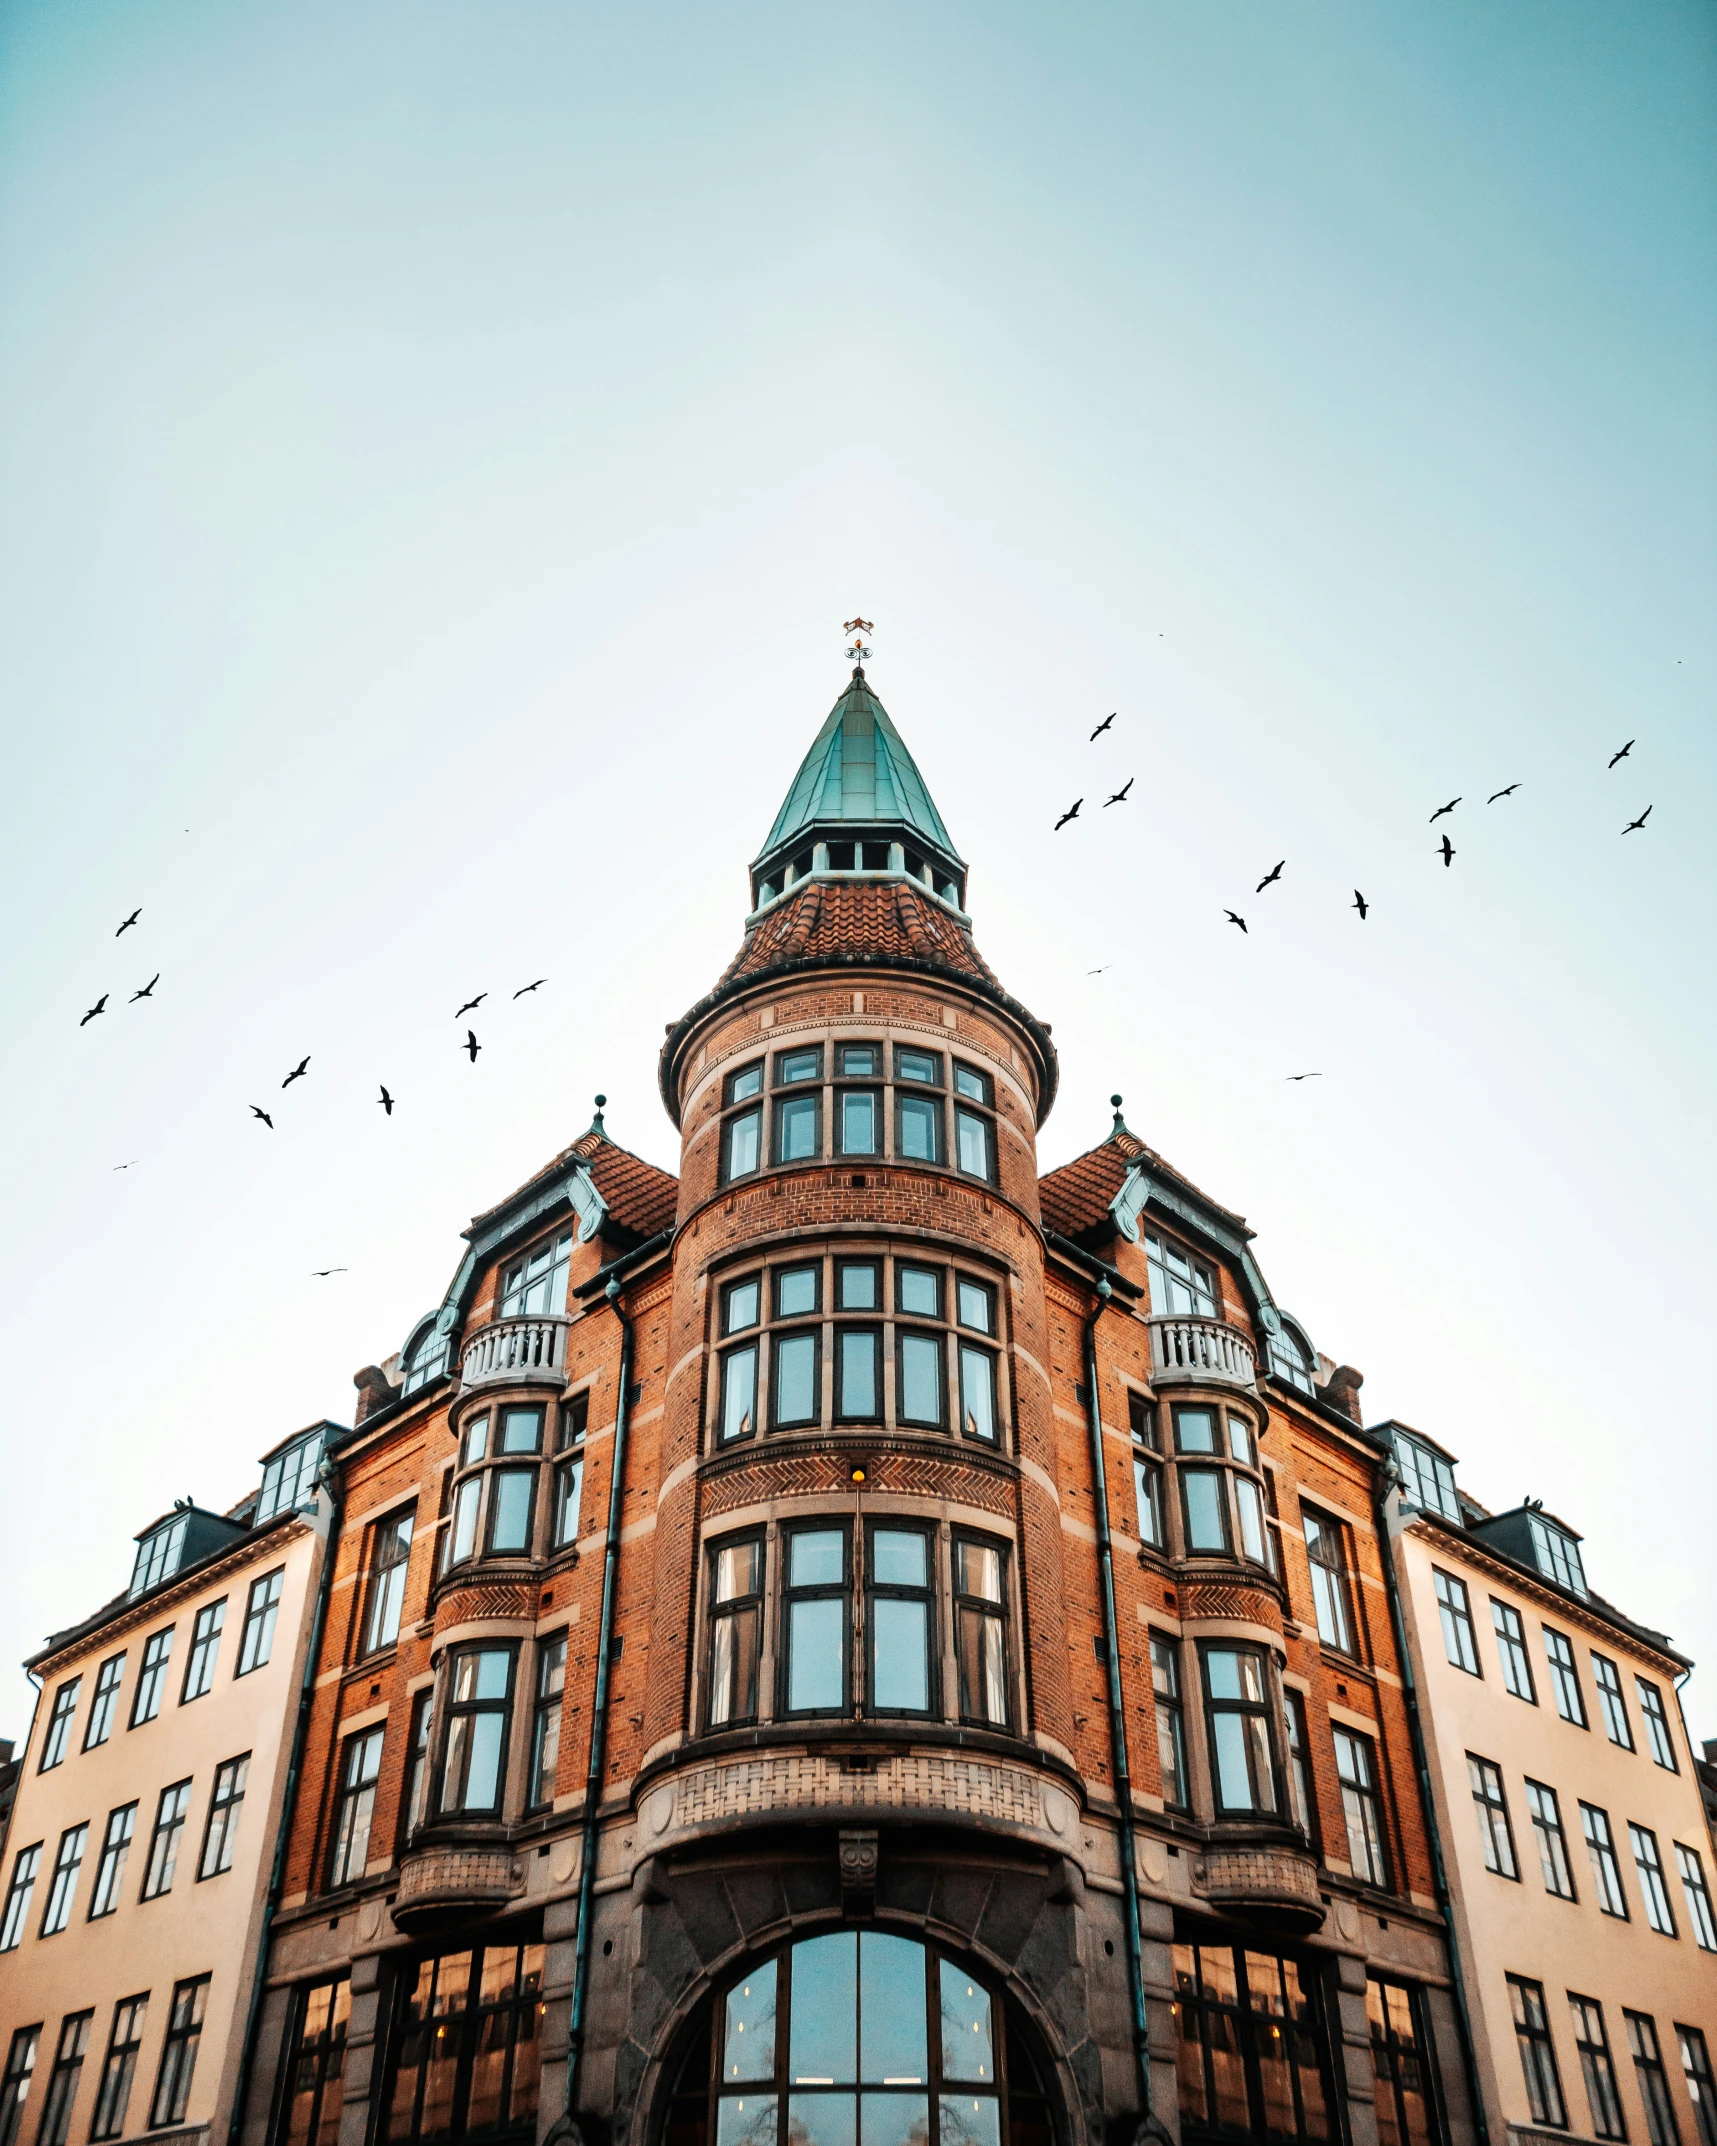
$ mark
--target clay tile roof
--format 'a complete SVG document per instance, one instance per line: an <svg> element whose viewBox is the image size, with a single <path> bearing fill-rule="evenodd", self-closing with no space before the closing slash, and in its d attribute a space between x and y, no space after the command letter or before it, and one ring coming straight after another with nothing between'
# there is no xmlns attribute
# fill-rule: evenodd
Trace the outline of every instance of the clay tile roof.
<svg viewBox="0 0 1717 2146"><path fill-rule="evenodd" d="M679 1179L599 1134L590 1133L575 1143L572 1151L586 1158L593 1178L615 1221L645 1237L654 1236L674 1223L677 1210Z"/></svg>
<svg viewBox="0 0 1717 2146"><path fill-rule="evenodd" d="M1244 1218L1220 1205L1131 1133L1123 1129L1095 1148L1042 1176L1038 1187L1045 1225L1070 1239L1102 1224L1134 1158L1143 1158L1155 1172L1190 1192L1199 1202L1247 1234Z"/></svg>

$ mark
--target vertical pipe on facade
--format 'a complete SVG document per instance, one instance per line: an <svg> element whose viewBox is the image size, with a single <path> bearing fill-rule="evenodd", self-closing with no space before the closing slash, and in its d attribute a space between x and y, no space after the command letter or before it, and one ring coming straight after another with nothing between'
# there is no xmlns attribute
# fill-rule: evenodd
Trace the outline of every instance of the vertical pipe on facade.
<svg viewBox="0 0 1717 2146"><path fill-rule="evenodd" d="M1387 1501L1390 1490L1400 1485L1400 1472L1392 1455L1380 1462L1374 1495L1374 1510L1393 1634L1401 1667L1401 1678L1415 1768L1426 1826L1436 1893L1445 1930L1462 2065L1478 2146L1489 2146L1489 2127L1481 2086L1451 1893L1449 1886L1427 1748L1419 1706L1417 1684L1395 1564L1394 1539L1389 1526Z"/></svg>
<svg viewBox="0 0 1717 2146"><path fill-rule="evenodd" d="M1084 1328L1084 1359L1105 1634L1105 1649L1114 1785L1119 1817L1129 1979L1143 2126L1152 2126L1151 2067L1142 1961L1142 1943L1131 1798L1130 1773L1121 1678L1110 1525L1095 1345L1095 1328L1113 1295L1106 1277L1097 1282L1098 1303Z"/></svg>
<svg viewBox="0 0 1717 2146"><path fill-rule="evenodd" d="M237 2146L243 2127L256 2054L273 1920L280 1893L300 1782L320 1650L332 1588L343 1505L343 1482L331 1456L325 1456L317 1475L317 1486L328 1489L330 1514L303 1672L269 1884L265 1895L228 2136L228 2146Z"/></svg>
<svg viewBox="0 0 1717 2146"><path fill-rule="evenodd" d="M619 1277L611 1276L606 1285L605 1298L621 1324L622 1340L598 1640L598 1653L587 1777L576 1925L574 1977L569 2020L565 2109L562 2120L568 2132L577 2132L576 2100L588 1982L593 1894L606 1743L609 1676L622 1510L626 1438L629 1419L633 1328L621 1306Z"/></svg>

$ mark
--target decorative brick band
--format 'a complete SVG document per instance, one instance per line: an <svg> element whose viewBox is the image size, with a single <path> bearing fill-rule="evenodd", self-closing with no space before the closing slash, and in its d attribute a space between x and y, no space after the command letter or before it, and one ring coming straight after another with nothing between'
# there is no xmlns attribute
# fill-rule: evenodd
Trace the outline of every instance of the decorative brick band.
<svg viewBox="0 0 1717 2146"><path fill-rule="evenodd" d="M1217 1619L1251 1622L1278 1632L1282 1630L1281 1607L1270 1594L1242 1586L1195 1582L1182 1582L1180 1614L1184 1620Z"/></svg>
<svg viewBox="0 0 1717 2146"><path fill-rule="evenodd" d="M713 1518L739 1507L791 1497L851 1493L851 1454L818 1452L757 1457L756 1464L732 1469L706 1479L701 1507L706 1518ZM921 1496L965 1504L1006 1518L1016 1509L1011 1479L965 1464L958 1455L928 1451L922 1454L872 1450L867 1456L867 1486L870 1491Z"/></svg>
<svg viewBox="0 0 1717 2146"><path fill-rule="evenodd" d="M843 1772L840 1760L823 1755L785 1754L741 1759L686 1771L645 1799L646 1823L656 1832L711 1828L736 1819L773 1812L934 1810L1040 1831L1049 1829L1037 1776L1022 1768L971 1756L910 1753L876 1760L874 1773Z"/></svg>
<svg viewBox="0 0 1717 2146"><path fill-rule="evenodd" d="M442 1595L436 1606L435 1627L437 1634L454 1626L492 1619L515 1619L534 1620L536 1613L536 1590L529 1586L479 1585L453 1590Z"/></svg>

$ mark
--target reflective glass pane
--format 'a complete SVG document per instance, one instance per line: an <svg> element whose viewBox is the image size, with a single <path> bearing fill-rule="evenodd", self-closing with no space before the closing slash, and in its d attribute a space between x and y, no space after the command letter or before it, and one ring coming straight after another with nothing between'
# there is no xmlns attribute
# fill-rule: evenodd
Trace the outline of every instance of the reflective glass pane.
<svg viewBox="0 0 1717 2146"><path fill-rule="evenodd" d="M957 1575L957 1591L999 1604L1002 1600L1002 1562L999 1550L991 1546L962 1541L956 1545Z"/></svg>
<svg viewBox="0 0 1717 2146"><path fill-rule="evenodd" d="M733 1075L730 1087L730 1100L735 1102L748 1099L761 1091L763 1066L759 1062Z"/></svg>
<svg viewBox="0 0 1717 2146"><path fill-rule="evenodd" d="M725 1602L758 1592L760 1585L763 1544L757 1540L723 1547L717 1554L715 1564L714 1599L718 1602Z"/></svg>
<svg viewBox="0 0 1717 2146"><path fill-rule="evenodd" d="M940 1278L937 1270L915 1267L902 1266L897 1269L897 1307L903 1312L933 1318L940 1316Z"/></svg>
<svg viewBox="0 0 1717 2146"><path fill-rule="evenodd" d="M756 1277L735 1285L728 1291L726 1303L725 1331L730 1333L740 1331L756 1324L759 1316L760 1285Z"/></svg>
<svg viewBox="0 0 1717 2146"><path fill-rule="evenodd" d="M844 1577L844 1536L839 1530L801 1530L790 1535L788 1585L793 1588L822 1585L839 1585Z"/></svg>
<svg viewBox="0 0 1717 2146"><path fill-rule="evenodd" d="M1230 1450L1233 1457L1244 1464L1252 1466L1254 1459L1254 1444L1251 1427L1247 1420L1231 1414L1228 1418Z"/></svg>
<svg viewBox="0 0 1717 2146"><path fill-rule="evenodd" d="M1212 1410L1183 1408L1174 1412L1177 1446L1182 1452L1211 1453L1216 1452L1215 1415Z"/></svg>
<svg viewBox="0 0 1717 2146"><path fill-rule="evenodd" d="M989 1289L961 1278L958 1283L958 1318L960 1324L987 1334L994 1331L992 1300Z"/></svg>
<svg viewBox="0 0 1717 2146"><path fill-rule="evenodd" d="M817 1098L809 1096L789 1100L776 1106L778 1157L785 1162L812 1158L817 1152Z"/></svg>
<svg viewBox="0 0 1717 2146"><path fill-rule="evenodd" d="M1210 1696L1215 1699L1239 1699L1242 1695L1240 1657L1235 1651L1226 1649L1211 1649L1206 1656L1206 1671Z"/></svg>
<svg viewBox="0 0 1717 2146"><path fill-rule="evenodd" d="M734 1177L755 1172L758 1166L761 1113L753 1109L729 1122L727 1176Z"/></svg>
<svg viewBox="0 0 1717 2146"><path fill-rule="evenodd" d="M777 1964L771 1959L728 1992L726 2003L726 2026L722 2059L722 2082L772 2079L775 2064Z"/></svg>
<svg viewBox="0 0 1717 2146"><path fill-rule="evenodd" d="M927 2146L929 2135L928 2097L909 2093L871 2094L861 2096L860 2146Z"/></svg>
<svg viewBox="0 0 1717 2146"><path fill-rule="evenodd" d="M819 1049L808 1049L784 1055L778 1062L777 1080L784 1085L818 1079L820 1073L821 1054Z"/></svg>
<svg viewBox="0 0 1717 2146"><path fill-rule="evenodd" d="M927 1711L929 1706L928 1603L880 1596L872 1602L873 1689L872 1704L878 1711Z"/></svg>
<svg viewBox="0 0 1717 2146"><path fill-rule="evenodd" d="M778 2101L775 2095L751 2095L740 2097L721 2097L717 2106L716 2146L777 2146Z"/></svg>
<svg viewBox="0 0 1717 2146"><path fill-rule="evenodd" d="M1257 1486L1249 1479L1237 1477L1234 1485L1243 1553L1255 1562L1263 1563L1265 1559L1262 1503Z"/></svg>
<svg viewBox="0 0 1717 2146"><path fill-rule="evenodd" d="M866 2084L925 2084L928 2079L925 1955L922 1947L910 1939L867 1930L860 1935L860 2078Z"/></svg>
<svg viewBox="0 0 1717 2146"><path fill-rule="evenodd" d="M878 1096L871 1091L850 1091L842 1093L840 1125L842 1154L868 1156L879 1152L878 1125Z"/></svg>
<svg viewBox="0 0 1717 2146"><path fill-rule="evenodd" d="M851 2083L856 2077L858 1973L858 1932L843 1931L807 1940L795 1946L791 1956L791 1987L788 2080L791 2085L830 2085Z"/></svg>
<svg viewBox="0 0 1717 2146"><path fill-rule="evenodd" d="M778 1271L776 1279L777 1301L777 1316L792 1317L814 1312L817 1307L819 1269L815 1266L807 1265Z"/></svg>
<svg viewBox="0 0 1717 2146"><path fill-rule="evenodd" d="M462 1465L471 1465L485 1457L487 1449L489 1422L488 1415L483 1415L473 1420L467 1427L464 1435Z"/></svg>
<svg viewBox="0 0 1717 2146"><path fill-rule="evenodd" d="M527 1453L539 1451L541 1442L542 1412L539 1408L511 1408L503 1411L501 1444L499 1450L504 1453Z"/></svg>
<svg viewBox="0 0 1717 2146"><path fill-rule="evenodd" d="M899 1351L900 1391L898 1398L899 1415L905 1420L939 1425L943 1422L944 1404L941 1343L937 1337L913 1334L901 1336Z"/></svg>
<svg viewBox="0 0 1717 2146"><path fill-rule="evenodd" d="M756 1426L757 1346L752 1345L730 1353L724 1360L723 1408L721 1434L724 1441L745 1436Z"/></svg>
<svg viewBox="0 0 1717 2146"><path fill-rule="evenodd" d="M1247 1717L1235 1714L1217 1714L1213 1720L1213 1740L1216 1748L1219 1804L1226 1809L1248 1809L1254 1806L1248 1762Z"/></svg>
<svg viewBox="0 0 1717 2146"><path fill-rule="evenodd" d="M939 1160L939 1143L940 1105L928 1099L902 1096L898 1102L898 1153L902 1159L934 1161Z"/></svg>
<svg viewBox="0 0 1717 2146"><path fill-rule="evenodd" d="M992 1175L990 1129L986 1119L965 1110L956 1110L956 1122L959 1166L963 1172L987 1179Z"/></svg>
<svg viewBox="0 0 1717 2146"><path fill-rule="evenodd" d="M994 1443L996 1436L996 1420L993 1360L988 1351L963 1345L960 1352L962 1408L961 1413L962 1428L968 1436Z"/></svg>
<svg viewBox="0 0 1717 2146"><path fill-rule="evenodd" d="M806 1333L780 1337L775 1341L776 1421L785 1424L813 1421L818 1413L815 1388L816 1336Z"/></svg>
<svg viewBox="0 0 1717 2146"><path fill-rule="evenodd" d="M843 1703L843 1645L846 1615L844 1602L837 1597L791 1602L789 1609L789 1655L788 1706L790 1710L838 1711Z"/></svg>
<svg viewBox="0 0 1717 2146"><path fill-rule="evenodd" d="M1226 1545L1222 1511L1221 1476L1212 1470L1182 1470L1182 1478L1187 1528L1187 1548L1194 1551L1222 1551Z"/></svg>
<svg viewBox="0 0 1717 2146"><path fill-rule="evenodd" d="M845 1418L874 1418L881 1415L878 1373L879 1337L873 1330L841 1330L838 1336L839 1358L839 1412Z"/></svg>
<svg viewBox="0 0 1717 2146"><path fill-rule="evenodd" d="M902 1048L897 1053L897 1078L932 1083L939 1081L939 1058L935 1055Z"/></svg>
<svg viewBox="0 0 1717 2146"><path fill-rule="evenodd" d="M856 2146L858 2101L856 2095L849 2093L795 2093L788 2097L788 2146Z"/></svg>
<svg viewBox="0 0 1717 2146"><path fill-rule="evenodd" d="M922 1532L877 1528L872 1535L872 1579L875 1584L920 1587L928 1585L928 1540Z"/></svg>
<svg viewBox="0 0 1717 2146"><path fill-rule="evenodd" d="M534 1471L504 1469L496 1471L493 1477L490 1546L494 1552L521 1552L528 1549Z"/></svg>
<svg viewBox="0 0 1717 2146"><path fill-rule="evenodd" d="M879 1309L879 1269L870 1263L842 1265L839 1270L839 1305L842 1310L866 1311Z"/></svg>
<svg viewBox="0 0 1717 2146"><path fill-rule="evenodd" d="M840 1060L842 1073L844 1077L860 1078L873 1077L877 1069L875 1046L870 1045L846 1045L841 1048Z"/></svg>
<svg viewBox="0 0 1717 2146"><path fill-rule="evenodd" d="M995 2083L995 2067L990 1999L987 1990L945 1958L940 1964L940 1998L943 2075L949 2080Z"/></svg>

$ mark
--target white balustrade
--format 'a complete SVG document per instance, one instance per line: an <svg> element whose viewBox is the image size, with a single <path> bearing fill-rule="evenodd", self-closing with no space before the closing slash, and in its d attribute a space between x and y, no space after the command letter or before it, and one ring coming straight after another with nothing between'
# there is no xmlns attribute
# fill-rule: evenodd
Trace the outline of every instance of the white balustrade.
<svg viewBox="0 0 1717 2146"><path fill-rule="evenodd" d="M563 1384L565 1377L565 1337L568 1321L556 1316L535 1315L504 1318L481 1328L464 1345L460 1377L465 1388L503 1382Z"/></svg>
<svg viewBox="0 0 1717 2146"><path fill-rule="evenodd" d="M1158 1315L1151 1318L1153 1373L1155 1383L1206 1383L1252 1387L1256 1382L1256 1359L1251 1343L1241 1331L1221 1320L1189 1315Z"/></svg>

